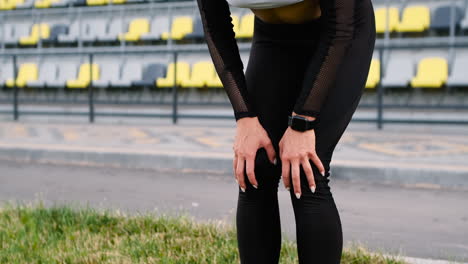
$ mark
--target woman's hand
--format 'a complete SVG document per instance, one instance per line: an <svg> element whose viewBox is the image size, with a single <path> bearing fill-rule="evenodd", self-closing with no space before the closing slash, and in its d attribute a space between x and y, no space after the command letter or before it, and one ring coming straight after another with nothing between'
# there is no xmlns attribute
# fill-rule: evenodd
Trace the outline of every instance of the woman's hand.
<svg viewBox="0 0 468 264"><path fill-rule="evenodd" d="M315 151L315 133L314 129L302 132L294 130L290 127L288 127L279 143L280 156L282 164L282 171L283 183L288 191L290 187L289 184L290 170L292 170L292 181L296 197L299 199L301 195L300 180L300 166L301 164L308 180L311 191L314 192L316 187L314 178L313 171L309 162L310 158L320 171L323 176L324 174L324 167ZM306 117L310 120L316 119L312 117Z"/></svg>
<svg viewBox="0 0 468 264"><path fill-rule="evenodd" d="M256 188L258 188L258 184L255 177L254 170L255 159L258 148L264 147L267 153L269 160L276 165L276 160L275 158L276 154L271 141L267 133L263 127L259 122L257 117L245 117L237 120L237 126L233 149L235 154L233 162L233 167L236 179L243 192L245 192L246 186L244 174L244 169L245 167L249 182Z"/></svg>

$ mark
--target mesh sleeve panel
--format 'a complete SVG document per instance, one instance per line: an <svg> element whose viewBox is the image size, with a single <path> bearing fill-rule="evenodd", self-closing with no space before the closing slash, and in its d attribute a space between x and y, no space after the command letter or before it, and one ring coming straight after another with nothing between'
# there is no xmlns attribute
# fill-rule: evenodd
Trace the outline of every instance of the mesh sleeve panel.
<svg viewBox="0 0 468 264"><path fill-rule="evenodd" d="M233 28L232 19L228 4L225 0L197 0L205 35L206 42L217 73L229 98L231 104L233 108L236 121L244 117L254 117L256 114L252 104L248 101L248 94L245 77L243 70L244 67L240 55Z"/></svg>
<svg viewBox="0 0 468 264"><path fill-rule="evenodd" d="M297 114L311 116L319 118L321 108L330 88L333 84L335 79L340 77L335 75L338 68L344 57L354 35L355 21L355 12L356 0L320 0L321 16L321 21L320 40L316 51L312 56L306 71L301 91L294 106L294 112Z"/></svg>

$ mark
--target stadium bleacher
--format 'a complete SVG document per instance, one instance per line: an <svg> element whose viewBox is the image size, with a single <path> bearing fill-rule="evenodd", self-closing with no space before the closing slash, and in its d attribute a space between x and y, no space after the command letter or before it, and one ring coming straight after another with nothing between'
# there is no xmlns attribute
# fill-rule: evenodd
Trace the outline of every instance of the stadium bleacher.
<svg viewBox="0 0 468 264"><path fill-rule="evenodd" d="M9 89L15 84L19 87L85 89L91 82L94 87L103 89L115 87L125 88L140 87L168 88L173 86L177 67L177 85L186 88L222 88L221 82L205 48L203 29L195 1L165 1L151 2L139 0L0 0L0 85ZM376 27L379 43L397 45L409 42L409 47L385 50L384 61L375 54L365 88L375 88L379 85L388 88L443 88L447 86L468 87L468 78L465 72L468 62L468 41L465 35L468 29L468 0L438 0L428 1L409 0L405 1L390 1L388 6L385 1L375 1ZM235 36L239 43L249 43L253 35L254 14L244 9L231 8ZM196 45L201 51L186 55L181 55L175 64L168 54L152 54L149 50L147 55L123 54L119 47L145 48L150 47L182 47ZM97 55L92 65L87 61L87 57L77 52L84 48L91 52L105 48L116 50L115 55ZM54 55L54 49L67 49L70 55L67 59ZM10 54L17 54L17 75L13 76L13 63ZM447 43L431 47L418 48L418 43ZM465 47L452 45L458 41L466 43ZM36 55L21 56L18 51ZM247 61L243 52L245 66Z"/></svg>

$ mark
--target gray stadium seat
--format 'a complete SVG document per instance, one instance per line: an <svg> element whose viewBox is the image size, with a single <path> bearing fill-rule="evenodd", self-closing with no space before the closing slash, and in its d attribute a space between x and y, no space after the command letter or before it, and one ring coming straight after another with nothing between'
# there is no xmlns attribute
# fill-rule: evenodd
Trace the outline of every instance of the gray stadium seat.
<svg viewBox="0 0 468 264"><path fill-rule="evenodd" d="M431 29L440 30L447 30L450 28L451 20L451 10L452 6L450 5L443 5L445 6L440 6L435 9L433 14L431 17L431 22L430 27ZM463 14L462 9L457 6L455 6L455 26L458 27L462 18Z"/></svg>
<svg viewBox="0 0 468 264"><path fill-rule="evenodd" d="M44 42L49 43L56 43L59 35L64 34L68 31L68 26L64 24L54 24L51 29L49 38L41 40Z"/></svg>
<svg viewBox="0 0 468 264"><path fill-rule="evenodd" d="M163 64L159 63L154 63L147 65L144 70L143 73L141 80L134 81L132 82L132 86L141 87L154 87L157 78L165 76L167 66Z"/></svg>
<svg viewBox="0 0 468 264"><path fill-rule="evenodd" d="M465 30L468 30L468 8L465 8L465 11L464 18L460 23L460 27Z"/></svg>
<svg viewBox="0 0 468 264"><path fill-rule="evenodd" d="M114 80L118 79L119 75L120 62L116 60L109 60L104 62L98 63L100 66L100 79L92 82L92 85L97 88L107 88L109 87L111 82Z"/></svg>
<svg viewBox="0 0 468 264"><path fill-rule="evenodd" d="M3 57L1 58L0 59L0 84L1 86L5 85L6 81L7 80L13 77L13 68L12 59L8 57Z"/></svg>
<svg viewBox="0 0 468 264"><path fill-rule="evenodd" d="M84 25L83 25L85 30L81 32L83 33L81 37L82 41L87 42L92 42L96 41L99 36L103 36L107 33L106 32L107 19L99 18L101 19L84 19Z"/></svg>
<svg viewBox="0 0 468 264"><path fill-rule="evenodd" d="M413 76L415 71L412 57L407 54L406 52L400 53L400 55L398 51L390 53L389 61L385 69L385 74L382 79L381 83L383 87L406 87Z"/></svg>
<svg viewBox="0 0 468 264"><path fill-rule="evenodd" d="M193 32L186 35L185 36L184 38L189 39L204 39L204 32L202 22L200 17L196 17L194 22L193 31Z"/></svg>
<svg viewBox="0 0 468 264"><path fill-rule="evenodd" d="M162 33L169 30L169 21L168 17L157 17L152 19L150 27L150 32L141 36L140 39L143 40L149 41L154 40L159 40Z"/></svg>
<svg viewBox="0 0 468 264"><path fill-rule="evenodd" d="M24 0L24 2L20 4L17 4L15 7L15 9L28 9L33 8L35 0Z"/></svg>
<svg viewBox="0 0 468 264"><path fill-rule="evenodd" d="M79 32L80 21L77 19L76 18L68 27L68 33L64 34L60 34L57 39L59 43L73 43L77 42L79 35L80 35ZM85 26L83 23L83 31L84 33Z"/></svg>
<svg viewBox="0 0 468 264"><path fill-rule="evenodd" d="M78 63L68 62L58 62L58 72L55 79L51 80L46 80L46 86L49 88L64 88L67 80L74 79L76 76L78 67Z"/></svg>
<svg viewBox="0 0 468 264"><path fill-rule="evenodd" d="M117 19L112 19L107 25L107 30L102 34L98 34L97 36L97 40L101 42L113 42L117 41L118 34L124 31L122 25L122 20L119 18L115 18Z"/></svg>
<svg viewBox="0 0 468 264"><path fill-rule="evenodd" d="M468 50L466 50L462 52L457 52L457 53L454 59L451 72L448 78L447 83L448 86L468 86L468 76L467 72L468 66Z"/></svg>
<svg viewBox="0 0 468 264"><path fill-rule="evenodd" d="M17 44L20 38L24 36L29 35L30 27L31 27L31 23L21 23L16 22L12 23L5 23L4 25L5 33L4 38L4 42L6 45L10 45Z"/></svg>
<svg viewBox="0 0 468 264"><path fill-rule="evenodd" d="M139 62L128 62L123 65L123 66L121 74L119 79L113 80L111 82L111 86L114 87L130 88L132 86L132 82L134 81L141 80L142 78L142 64Z"/></svg>
<svg viewBox="0 0 468 264"><path fill-rule="evenodd" d="M55 63L51 62L46 62L39 65L39 75L37 80L33 81L29 81L27 82L27 86L33 88L45 88L47 80L54 80L57 73L57 66Z"/></svg>

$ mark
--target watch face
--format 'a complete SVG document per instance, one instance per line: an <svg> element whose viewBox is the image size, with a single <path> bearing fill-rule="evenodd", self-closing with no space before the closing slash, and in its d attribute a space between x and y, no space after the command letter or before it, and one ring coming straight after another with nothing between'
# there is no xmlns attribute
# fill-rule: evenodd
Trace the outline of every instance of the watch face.
<svg viewBox="0 0 468 264"><path fill-rule="evenodd" d="M291 128L295 130L301 131L305 131L306 129L306 119L302 117L298 116L294 116L292 119L292 121Z"/></svg>

